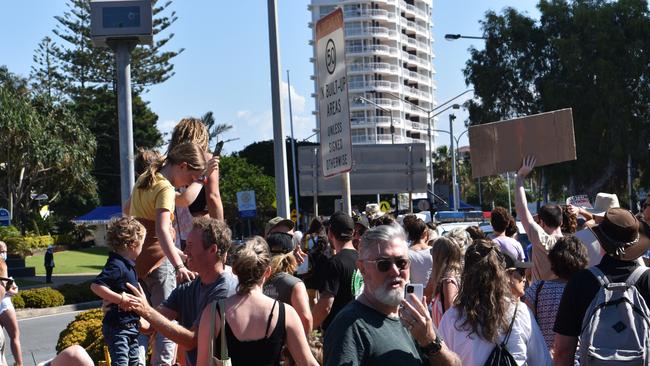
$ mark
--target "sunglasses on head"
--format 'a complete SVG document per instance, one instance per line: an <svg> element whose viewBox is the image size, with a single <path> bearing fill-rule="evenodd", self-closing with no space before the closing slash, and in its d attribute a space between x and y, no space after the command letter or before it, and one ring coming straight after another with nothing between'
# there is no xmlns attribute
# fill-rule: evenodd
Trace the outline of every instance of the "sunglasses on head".
<svg viewBox="0 0 650 366"><path fill-rule="evenodd" d="M375 262L377 269L381 272L386 272L391 269L393 264L400 270L403 270L409 267L411 261L407 258L398 257L396 258L380 258L373 260L367 260L367 262Z"/></svg>
<svg viewBox="0 0 650 366"><path fill-rule="evenodd" d="M12 286L14 283L14 279L10 277L8 278L4 277L0 277L0 281L6 281L5 285L4 283L4 288L7 290L9 290Z"/></svg>

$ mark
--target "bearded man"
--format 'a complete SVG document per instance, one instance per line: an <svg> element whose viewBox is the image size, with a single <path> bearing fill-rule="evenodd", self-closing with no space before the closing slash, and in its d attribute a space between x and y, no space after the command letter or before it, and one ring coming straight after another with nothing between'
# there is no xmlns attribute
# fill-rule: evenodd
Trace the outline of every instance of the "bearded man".
<svg viewBox="0 0 650 366"><path fill-rule="evenodd" d="M410 294L408 301L404 301L404 289L409 279L409 269L410 265L404 231L400 226L382 225L369 230L362 236L359 247L359 256L356 264L363 277L364 287L362 294L342 309L334 319L325 334L324 351L324 365L387 365L391 364L410 365L461 365L458 357L445 346L435 332L429 313L421 300Z"/></svg>

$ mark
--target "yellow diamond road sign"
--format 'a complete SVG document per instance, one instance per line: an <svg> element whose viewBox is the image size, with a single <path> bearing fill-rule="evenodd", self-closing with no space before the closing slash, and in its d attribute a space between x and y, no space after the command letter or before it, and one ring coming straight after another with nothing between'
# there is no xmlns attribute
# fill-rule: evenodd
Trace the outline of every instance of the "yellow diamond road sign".
<svg viewBox="0 0 650 366"><path fill-rule="evenodd" d="M385 213L391 211L391 207L389 202L387 201L381 201L380 204L380 210Z"/></svg>

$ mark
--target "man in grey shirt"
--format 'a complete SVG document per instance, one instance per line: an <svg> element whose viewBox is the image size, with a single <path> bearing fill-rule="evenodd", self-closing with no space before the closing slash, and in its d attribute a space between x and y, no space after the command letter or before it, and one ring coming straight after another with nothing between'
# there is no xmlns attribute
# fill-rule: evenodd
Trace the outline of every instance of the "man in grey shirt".
<svg viewBox="0 0 650 366"><path fill-rule="evenodd" d="M231 289L236 286L236 281L231 272L225 270L226 255L231 244L231 233L225 222L214 219L201 217L194 219L192 231L188 235L185 251L189 269L198 273L197 277L192 281L177 287L163 303L155 309L148 304L140 289L128 286L135 296L127 295L128 302L134 311L150 323L152 328L178 344L185 352L186 365L196 365L196 353L198 330L198 325L201 313L207 304L227 297Z"/></svg>
<svg viewBox="0 0 650 366"><path fill-rule="evenodd" d="M404 299L404 288L409 279L409 267L408 250L403 230L399 226L383 225L371 229L364 234L360 242L357 266L362 274L364 282L364 289L361 295L346 306L336 316L325 334L324 349L324 365L389 365L393 364L406 365L461 365L457 355L448 349L437 335L433 327L431 317L422 302L411 293L407 303ZM401 304L404 310L399 310Z"/></svg>

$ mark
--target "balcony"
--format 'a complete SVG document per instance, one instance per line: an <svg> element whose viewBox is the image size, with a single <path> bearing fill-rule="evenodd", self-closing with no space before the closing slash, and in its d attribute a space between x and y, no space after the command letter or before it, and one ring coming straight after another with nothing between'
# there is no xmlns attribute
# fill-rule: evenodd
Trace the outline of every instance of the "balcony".
<svg viewBox="0 0 650 366"><path fill-rule="evenodd" d="M382 9L360 9L356 10L349 10L344 12L344 21L361 19L365 20L370 18L373 19L380 19L391 20L395 19L395 13Z"/></svg>
<svg viewBox="0 0 650 366"><path fill-rule="evenodd" d="M376 72L383 73L397 74L399 68L395 65L392 65L388 63L354 63L347 66L348 73Z"/></svg>
<svg viewBox="0 0 650 366"><path fill-rule="evenodd" d="M348 86L350 91L359 92L374 90L380 91L382 90L396 92L399 90L399 84L395 82L392 82L380 80L376 80L374 81L354 81L349 83Z"/></svg>
<svg viewBox="0 0 650 366"><path fill-rule="evenodd" d="M399 109L401 105L400 101L398 100L386 98L366 98L382 107L386 108L395 109ZM376 109L376 106L368 103L357 102L354 98L350 98L350 108L363 109Z"/></svg>
<svg viewBox="0 0 650 366"><path fill-rule="evenodd" d="M371 54L369 55L376 54L383 54L397 56L398 52L397 48L384 45L368 45L364 46L346 46L346 55L352 55Z"/></svg>
<svg viewBox="0 0 650 366"><path fill-rule="evenodd" d="M396 36L397 32L394 30L384 27L354 27L345 29L345 34L346 38L365 37L380 37L391 38Z"/></svg>

